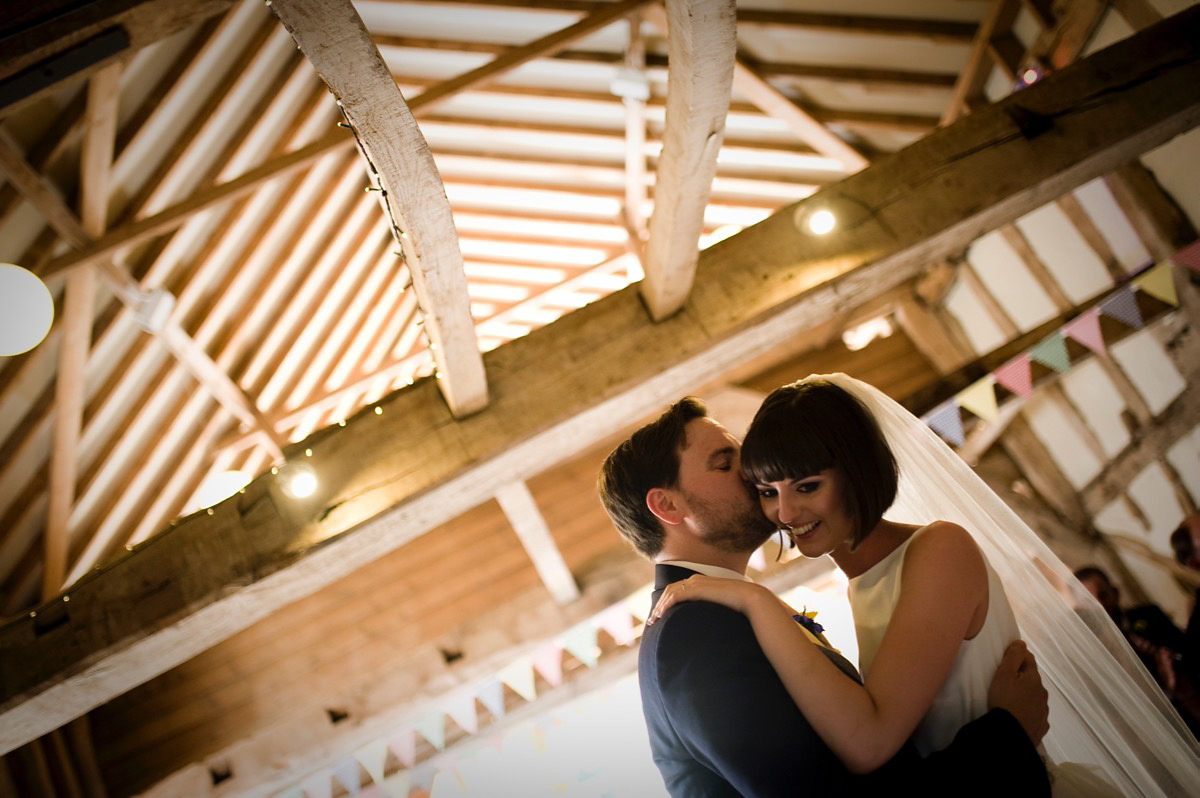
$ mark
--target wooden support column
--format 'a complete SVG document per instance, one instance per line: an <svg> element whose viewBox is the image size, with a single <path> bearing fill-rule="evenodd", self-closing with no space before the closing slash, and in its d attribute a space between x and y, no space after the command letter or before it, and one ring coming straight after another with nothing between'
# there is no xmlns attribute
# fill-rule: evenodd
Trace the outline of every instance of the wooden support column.
<svg viewBox="0 0 1200 798"><path fill-rule="evenodd" d="M665 15L659 5L647 7L647 19L668 33L669 63L666 121L662 151L656 172L655 202L645 249L645 276L639 289L653 320L662 320L677 312L688 299L696 270L699 241L728 113L736 47L735 12L733 0L705 0L701 2L667 1Z"/></svg>
<svg viewBox="0 0 1200 798"><path fill-rule="evenodd" d="M495 497L528 554L543 582L557 603L564 605L576 600L580 595L579 589L556 544L525 482L508 483L498 489Z"/></svg>

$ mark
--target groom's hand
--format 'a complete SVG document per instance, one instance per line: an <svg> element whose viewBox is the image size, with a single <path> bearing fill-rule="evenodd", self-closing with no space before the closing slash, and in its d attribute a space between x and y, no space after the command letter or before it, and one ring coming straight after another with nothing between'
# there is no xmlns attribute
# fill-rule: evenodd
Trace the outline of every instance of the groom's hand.
<svg viewBox="0 0 1200 798"><path fill-rule="evenodd" d="M988 698L989 708L1000 708L1009 712L1016 718L1036 746L1049 729L1048 714L1048 694L1041 681L1034 657L1023 641L1015 641L1006 649L989 689Z"/></svg>

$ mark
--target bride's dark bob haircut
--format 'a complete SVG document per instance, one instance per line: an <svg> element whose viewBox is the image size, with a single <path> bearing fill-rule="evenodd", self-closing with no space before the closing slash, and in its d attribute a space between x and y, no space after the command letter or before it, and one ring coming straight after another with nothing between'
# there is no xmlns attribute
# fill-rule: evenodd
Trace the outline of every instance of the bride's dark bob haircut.
<svg viewBox="0 0 1200 798"><path fill-rule="evenodd" d="M839 473L845 507L854 524L852 547L857 547L878 523L897 497L898 469L893 455L876 421L857 399L833 383L821 378L782 386L773 391L760 406L745 436L741 454L741 468L748 479L758 484L808 478L828 468Z"/></svg>

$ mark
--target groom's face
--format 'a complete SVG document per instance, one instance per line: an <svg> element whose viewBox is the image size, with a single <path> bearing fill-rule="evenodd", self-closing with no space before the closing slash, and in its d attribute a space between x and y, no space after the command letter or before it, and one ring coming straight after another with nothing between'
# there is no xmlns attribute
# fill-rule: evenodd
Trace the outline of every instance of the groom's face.
<svg viewBox="0 0 1200 798"><path fill-rule="evenodd" d="M762 514L753 487L743 480L740 471L740 443L715 420L705 417L690 421L685 429L686 441L681 453L678 491L684 500L693 532L715 548L731 552L746 552L756 550L775 530L774 525Z"/></svg>

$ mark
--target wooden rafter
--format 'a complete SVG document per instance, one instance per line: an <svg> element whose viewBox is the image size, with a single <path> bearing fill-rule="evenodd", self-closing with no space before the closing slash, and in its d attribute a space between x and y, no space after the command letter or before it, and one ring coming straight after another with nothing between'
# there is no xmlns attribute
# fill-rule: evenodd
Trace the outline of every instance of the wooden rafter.
<svg viewBox="0 0 1200 798"><path fill-rule="evenodd" d="M496 491L496 499L522 543L544 584L557 603L564 606L579 598L580 592L575 580L566 564L534 499L525 482L504 484Z"/></svg>
<svg viewBox="0 0 1200 798"><path fill-rule="evenodd" d="M1200 99L1188 90L1200 81L1200 57L1193 45L1200 32L1200 9L1194 9L1093 56L1089 63L1055 76L972 116L843 181L834 193L853 196L875 212L844 239L804 240L793 224L796 205L703 252L688 309L661 323L649 322L634 291L619 292L489 354L498 398L483 413L452 420L428 380L397 392L379 407L305 442L330 478L308 506L290 504L266 477L212 514L191 517L146 547L81 582L71 597L69 621L51 629L62 603L4 627L5 646L18 654L3 661L5 746L62 721L147 677L143 662L159 670L394 548L516 478L523 479L649 412L682 391L843 308L908 280L931 258L957 251L976 237L1200 122ZM1053 119L1055 135L1026 138L1008 114L1014 102ZM175 574L180 560L206 567L203 575L189 566L187 583L141 579L136 573ZM153 602L138 602L140 585L160 591ZM69 665L61 657L68 649L78 658ZM547 357L559 366L547 372ZM53 664L38 659L53 652Z"/></svg>
<svg viewBox="0 0 1200 798"><path fill-rule="evenodd" d="M778 90L743 59L739 57L734 70L734 86L767 114L781 120L817 151L841 163L847 173L853 173L867 165L867 159L791 99Z"/></svg>

